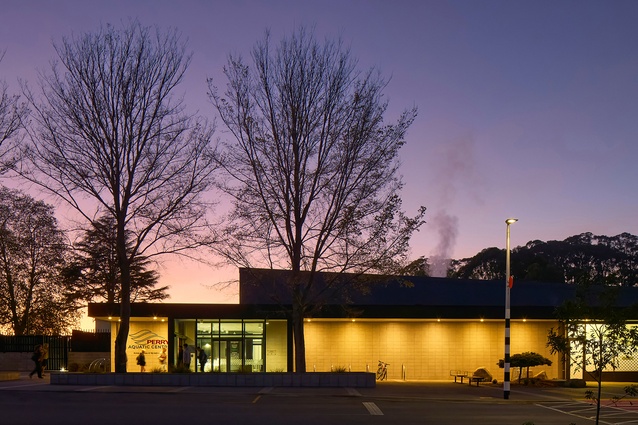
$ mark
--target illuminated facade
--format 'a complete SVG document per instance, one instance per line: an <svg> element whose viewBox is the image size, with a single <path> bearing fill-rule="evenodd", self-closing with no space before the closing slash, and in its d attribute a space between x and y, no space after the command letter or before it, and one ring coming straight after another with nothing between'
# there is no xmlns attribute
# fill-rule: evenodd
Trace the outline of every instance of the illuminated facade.
<svg viewBox="0 0 638 425"><path fill-rule="evenodd" d="M359 288L339 295L313 311L304 324L307 371L325 372L333 370L376 371L378 361L388 362L388 379L429 380L448 380L452 370L472 371L483 366L500 382L504 372L497 365L504 353L504 283L499 281L479 281L421 277L390 277L363 283L367 289L361 290L362 281L349 286ZM140 371L133 360L142 349L146 352L147 371L162 370L158 357L163 348L167 349L169 366L179 365L183 356L181 348L185 342L191 348L201 347L208 356L203 372L280 372L293 370L294 356L288 297L285 287L291 274L281 271L240 269L240 304L133 304L128 349L129 371ZM559 326L553 315L555 308L573 296L573 286L532 282L518 282L511 291L511 354L533 351L553 360L553 365L534 368L532 374L544 372L549 379L573 376L558 355L552 355L546 345L548 331ZM117 305L90 304L88 314L103 323L110 322L113 344L119 323L116 318ZM200 372L201 368L193 349L190 370ZM325 288L327 284L324 280L317 282L317 288ZM638 368L630 362L624 367L634 371ZM514 380L517 370L512 370Z"/></svg>

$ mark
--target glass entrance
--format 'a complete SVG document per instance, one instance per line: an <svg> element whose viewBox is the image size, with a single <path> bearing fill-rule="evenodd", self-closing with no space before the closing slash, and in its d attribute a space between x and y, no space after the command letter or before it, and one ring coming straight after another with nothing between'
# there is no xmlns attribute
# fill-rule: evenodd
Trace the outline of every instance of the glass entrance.
<svg viewBox="0 0 638 425"><path fill-rule="evenodd" d="M242 371L243 353L242 348L242 340L238 339L234 339L230 340L220 340L220 354L222 354L220 361L220 371L225 372L238 372Z"/></svg>
<svg viewBox="0 0 638 425"><path fill-rule="evenodd" d="M269 322L263 319L175 319L175 351L174 358L178 363L181 358L176 350L186 342L193 348L200 347L207 354L207 361L204 367L204 372L266 372L266 359L268 355L272 370L285 370L287 357L286 334L286 320L270 321L270 351L266 350L267 333L266 328ZM191 365L192 371L201 372L201 366L196 359Z"/></svg>

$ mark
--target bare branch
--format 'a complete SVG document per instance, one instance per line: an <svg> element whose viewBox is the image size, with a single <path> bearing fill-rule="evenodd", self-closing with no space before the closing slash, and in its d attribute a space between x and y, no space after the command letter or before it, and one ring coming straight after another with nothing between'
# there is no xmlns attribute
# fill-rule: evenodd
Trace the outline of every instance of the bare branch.
<svg viewBox="0 0 638 425"><path fill-rule="evenodd" d="M96 217L104 215L113 218L116 228L116 242L122 289L121 317L122 323L116 342L116 371L126 372L125 342L127 337L131 295L130 274L131 260L137 257L181 252L209 242L207 215L210 204L202 197L211 186L215 165L212 138L213 128L206 121L185 113L181 99L173 96L191 60L180 34L175 29L163 33L134 22L120 30L108 25L95 32L64 40L55 46L58 62L52 63L51 73L41 75L39 96L24 91L33 108L36 127L25 153L27 164L19 173L58 196L90 222Z"/></svg>
<svg viewBox="0 0 638 425"><path fill-rule="evenodd" d="M404 141L405 133L416 117L416 108L405 111L396 123L388 124L383 120L388 106L382 95L387 83L375 69L363 73L356 70L356 62L340 42L317 42L311 32L302 28L272 49L269 35L253 49L249 65L239 57L230 56L224 71L229 83L222 94L209 82L211 99L234 140L225 144L219 163L226 174L221 189L234 200L234 208L229 215L223 244L217 246L219 252L233 263L245 267L268 267L310 272L307 279L291 279L290 290L298 304L294 306L295 338L303 334L303 312L311 305L322 301L311 292L315 273L321 271L357 273L387 271L404 259L411 234L422 225L423 209L412 219L401 212L398 152ZM305 368L302 340L296 340L298 370Z"/></svg>

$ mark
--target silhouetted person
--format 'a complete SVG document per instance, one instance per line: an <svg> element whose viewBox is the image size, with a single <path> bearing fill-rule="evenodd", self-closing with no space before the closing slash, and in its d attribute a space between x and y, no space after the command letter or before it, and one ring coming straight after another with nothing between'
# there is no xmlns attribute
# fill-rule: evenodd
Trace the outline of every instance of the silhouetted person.
<svg viewBox="0 0 638 425"><path fill-rule="evenodd" d="M204 372L204 368L208 358L207 355L203 349L197 346L199 365L200 363L200 371L203 372Z"/></svg>
<svg viewBox="0 0 638 425"><path fill-rule="evenodd" d="M145 352L143 349L137 357L137 363L140 367L140 372L145 372L146 361L145 360Z"/></svg>
<svg viewBox="0 0 638 425"><path fill-rule="evenodd" d="M185 343L183 345L183 362L184 366L188 369L190 369L191 358L192 350L188 345L189 344Z"/></svg>
<svg viewBox="0 0 638 425"><path fill-rule="evenodd" d="M31 379L33 375L37 373L38 377L39 378L43 378L42 373L42 355L43 349L42 345L37 345L34 350L31 357L32 361L34 361L35 366L33 371L28 375Z"/></svg>

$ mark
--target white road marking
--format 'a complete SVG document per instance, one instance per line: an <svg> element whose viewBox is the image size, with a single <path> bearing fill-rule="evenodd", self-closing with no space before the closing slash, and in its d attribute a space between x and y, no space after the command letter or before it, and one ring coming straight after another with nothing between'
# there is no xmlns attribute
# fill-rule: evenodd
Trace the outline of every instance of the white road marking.
<svg viewBox="0 0 638 425"><path fill-rule="evenodd" d="M192 387L178 387L167 391L170 392L180 392L190 388Z"/></svg>
<svg viewBox="0 0 638 425"><path fill-rule="evenodd" d="M363 404L371 415L384 415L380 408L373 402L363 402Z"/></svg>
<svg viewBox="0 0 638 425"><path fill-rule="evenodd" d="M591 420L595 418L596 407L588 403L578 403L557 404L551 406L540 404L535 405L541 407L568 415L580 418ZM608 406L601 406L600 423L603 424L613 425L630 424L638 424L638 418L626 421L622 421L622 419L627 419L637 412ZM609 422L604 420L604 418L611 420L611 416L625 416L621 418L621 422ZM562 409L567 409L573 406L581 406L586 405L587 407L580 409L572 409L568 411Z"/></svg>
<svg viewBox="0 0 638 425"><path fill-rule="evenodd" d="M109 386L95 386L97 387L92 387L76 389L75 391L78 392L85 392L102 389L111 387Z"/></svg>
<svg viewBox="0 0 638 425"><path fill-rule="evenodd" d="M19 385L8 386L4 386L0 387L1 390L9 390L17 388L30 387L48 385L48 383L44 382L40 382L42 383L34 383Z"/></svg>
<svg viewBox="0 0 638 425"><path fill-rule="evenodd" d="M361 397L362 395L354 388L345 388L348 395Z"/></svg>

